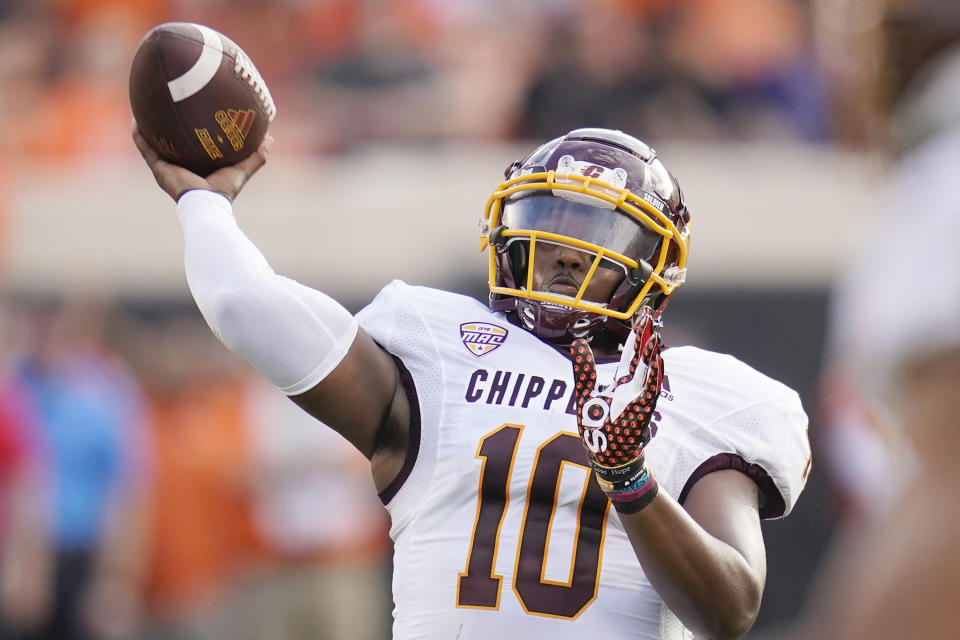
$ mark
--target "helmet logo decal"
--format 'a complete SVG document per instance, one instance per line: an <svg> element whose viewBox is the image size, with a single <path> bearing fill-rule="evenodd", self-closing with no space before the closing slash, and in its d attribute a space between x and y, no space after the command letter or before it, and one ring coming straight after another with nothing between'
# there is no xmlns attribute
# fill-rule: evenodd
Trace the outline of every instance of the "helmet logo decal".
<svg viewBox="0 0 960 640"><path fill-rule="evenodd" d="M649 204L665 215L668 215L669 208L667 204L660 198L654 195L644 191L645 192L638 192L639 197L645 202Z"/></svg>
<svg viewBox="0 0 960 640"><path fill-rule="evenodd" d="M578 175L607 184L609 187L594 185L593 189L606 193L615 198L619 196L619 191L625 187L628 176L626 170L621 167L611 169L589 162L575 160L572 155L566 154L559 158L556 171L557 183L581 185L581 180L571 179L567 176ZM587 194L559 189L555 189L552 194L566 199L612 210L616 205Z"/></svg>
<svg viewBox="0 0 960 640"><path fill-rule="evenodd" d="M582 170L582 174L586 177L594 178L598 178L602 176L604 172L604 168L597 165L590 165Z"/></svg>
<svg viewBox="0 0 960 640"><path fill-rule="evenodd" d="M563 177L573 174L578 174L585 177L605 182L615 189L624 189L628 176L626 170L621 167L611 169L589 162L575 160L572 155L567 154L559 158L556 172L558 176Z"/></svg>
<svg viewBox="0 0 960 640"><path fill-rule="evenodd" d="M478 357L485 355L496 349L505 341L508 334L507 329L491 323L481 322L469 322L460 324L460 334L462 343L472 354Z"/></svg>

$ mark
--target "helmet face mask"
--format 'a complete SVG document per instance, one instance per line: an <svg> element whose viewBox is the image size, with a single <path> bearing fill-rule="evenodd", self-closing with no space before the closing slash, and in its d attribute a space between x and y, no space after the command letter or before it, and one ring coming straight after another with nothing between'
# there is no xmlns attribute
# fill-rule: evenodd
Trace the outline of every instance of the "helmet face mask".
<svg viewBox="0 0 960 640"><path fill-rule="evenodd" d="M510 165L505 180L491 195L481 220L481 249L488 248L491 307L495 310L515 311L523 325L545 340L565 345L580 337L590 339L605 328L625 336L632 318L644 305L660 309L667 298L684 280L690 220L677 183L646 144L621 132L604 129L580 129L542 145L521 162ZM581 279L563 279L564 286L546 287L539 272L557 251L566 252L561 260L580 262ZM620 282L605 300L592 295L611 274L620 274Z"/></svg>

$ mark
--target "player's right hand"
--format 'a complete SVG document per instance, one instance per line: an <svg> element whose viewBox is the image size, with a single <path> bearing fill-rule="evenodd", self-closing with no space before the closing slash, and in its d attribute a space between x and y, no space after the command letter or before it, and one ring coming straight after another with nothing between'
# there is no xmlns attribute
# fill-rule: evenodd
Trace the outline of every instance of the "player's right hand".
<svg viewBox="0 0 960 640"><path fill-rule="evenodd" d="M233 201L251 176L265 164L273 138L267 134L257 151L235 165L221 168L204 178L184 168L161 159L142 135L134 121L132 134L134 143L151 170L159 186L176 201L189 190L210 190L218 193Z"/></svg>

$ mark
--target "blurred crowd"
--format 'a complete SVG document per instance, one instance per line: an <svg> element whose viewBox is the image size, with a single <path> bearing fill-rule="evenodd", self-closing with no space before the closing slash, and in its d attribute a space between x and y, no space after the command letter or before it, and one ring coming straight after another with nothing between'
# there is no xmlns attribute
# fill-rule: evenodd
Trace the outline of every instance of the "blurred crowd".
<svg viewBox="0 0 960 640"><path fill-rule="evenodd" d="M809 3L803 0L534 0L203 0L0 0L0 152L39 157L62 157L130 151L127 77L135 46L151 27L164 21L198 21L226 33L253 58L279 105L274 134L286 151L318 154L337 153L371 141L426 142L544 138L587 123L627 130L643 138L824 140L831 134L823 83L813 52Z"/></svg>
<svg viewBox="0 0 960 640"><path fill-rule="evenodd" d="M0 640L204 640L216 638L384 638L390 626L388 527L363 459L333 433L320 427L221 347L190 304L135 305L0 291ZM168 21L200 22L224 32L250 55L267 81L279 109L273 132L285 154L340 155L370 143L426 144L542 139L588 124L622 129L651 140L831 142L878 138L861 108L878 67L840 27L869 24L874 3L838 0L295 0L0 0L0 240L4 239L5 169L9 163L79 161L132 153L127 82L132 53L151 26ZM890 446L877 439L851 385L858 377L825 377L820 437L838 454L820 467L832 469L840 507L857 518L875 506L877 485L888 486ZM835 352L860 345L836 335ZM847 312L852 323L875 316ZM850 335L870 336L858 325Z"/></svg>
<svg viewBox="0 0 960 640"><path fill-rule="evenodd" d="M5 305L3 363L0 381L0 637L4 640L134 639L181 640L296 638L384 638L388 628L389 604L386 521L363 458L331 430L321 428L280 393L257 378L215 340L198 314L169 308L162 312L104 306L93 301L12 296ZM366 602L370 612L357 620L355 603Z"/></svg>

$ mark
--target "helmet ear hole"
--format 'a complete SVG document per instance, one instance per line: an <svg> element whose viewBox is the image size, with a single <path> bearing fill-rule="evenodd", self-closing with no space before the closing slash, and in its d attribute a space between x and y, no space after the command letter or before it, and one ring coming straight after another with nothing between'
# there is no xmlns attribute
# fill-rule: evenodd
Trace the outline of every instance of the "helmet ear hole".
<svg viewBox="0 0 960 640"><path fill-rule="evenodd" d="M506 244L506 250L508 259L508 263L515 285L522 288L526 280L529 253L527 241L521 240L515 240Z"/></svg>

